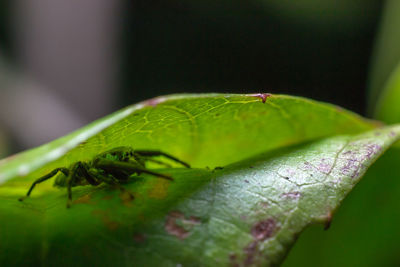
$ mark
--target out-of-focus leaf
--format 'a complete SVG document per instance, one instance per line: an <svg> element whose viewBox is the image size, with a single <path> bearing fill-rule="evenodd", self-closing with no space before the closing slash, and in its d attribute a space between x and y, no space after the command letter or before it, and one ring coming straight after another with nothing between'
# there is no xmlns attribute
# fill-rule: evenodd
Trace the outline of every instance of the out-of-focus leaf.
<svg viewBox="0 0 400 267"><path fill-rule="evenodd" d="M268 8L268 10L274 10L277 17L280 16L288 22L293 22L295 21L302 24L314 24L314 27L322 27L334 31L334 29L339 29L342 31L354 31L358 30L366 25L372 14L374 14L375 10L378 6L376 1L366 1L360 2L352 0L325 1L311 0L300 0L295 2L288 0L258 0L258 2Z"/></svg>
<svg viewBox="0 0 400 267"><path fill-rule="evenodd" d="M393 123L400 122L400 63L392 74L385 86L381 94L376 106L374 117L388 123Z"/></svg>
<svg viewBox="0 0 400 267"><path fill-rule="evenodd" d="M400 16L398 15L400 11L400 1L394 0L387 0L385 3L385 7L383 12L382 21L379 29L372 59L368 88L369 88L368 107L371 114L380 112L379 109L383 107L380 103L378 108L376 105L380 102L381 96L387 95L386 89L392 90L387 85L389 78L392 79L394 71L400 63L400 31L398 30L400 26ZM385 107L387 108L396 108L396 106Z"/></svg>

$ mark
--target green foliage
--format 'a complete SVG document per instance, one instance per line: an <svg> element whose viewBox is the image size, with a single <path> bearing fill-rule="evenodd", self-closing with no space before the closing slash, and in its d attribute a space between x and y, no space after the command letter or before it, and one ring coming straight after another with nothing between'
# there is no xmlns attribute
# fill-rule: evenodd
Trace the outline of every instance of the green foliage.
<svg viewBox="0 0 400 267"><path fill-rule="evenodd" d="M394 78L399 75L400 53L400 33L398 29L400 25L400 18L398 15L400 11L400 2L396 0L387 0L385 6L380 27L377 38L372 59L371 69L369 77L369 110L371 114L374 114L381 118L392 122L394 116L385 111L382 113L381 109L386 109L394 108L399 105L392 105L392 103L385 103L391 100L392 95L397 91L393 89ZM399 122L398 118L395 122Z"/></svg>
<svg viewBox="0 0 400 267"><path fill-rule="evenodd" d="M395 145L381 157L368 171L361 181L346 198L338 210L328 231L324 231L322 227L314 226L304 231L289 254L283 265L284 267L293 266L399 266L398 252L398 242L400 235L398 227L400 223L400 211L398 207L400 191L399 167L400 149Z"/></svg>
<svg viewBox="0 0 400 267"><path fill-rule="evenodd" d="M373 124L352 113L344 111L337 107L301 98L286 96L269 97L267 102L263 104L260 97L250 96L207 94L208 95L178 95L154 99L131 106L92 123L73 133L47 144L15 156L0 165L0 183L19 175L38 176L61 165L66 166L77 160L88 160L99 153L120 146L130 146L136 149L160 149L188 162L195 167L212 167L224 165L253 156L268 150L334 134L357 133L373 128Z"/></svg>
<svg viewBox="0 0 400 267"><path fill-rule="evenodd" d="M377 124L334 106L296 97L263 94L251 95L212 95L179 95L156 98L124 109L51 143L1 161L0 166L0 215L0 236L1 244L0 265L76 265L153 266L162 262L163 266L190 265L213 266L219 265L260 266L280 263L301 231L312 223L323 223L327 228L338 205L360 179L371 164L400 136L400 126L377 128ZM24 194L33 180L57 167L63 167L80 160L89 160L99 153L118 146L129 146L135 149L160 149L188 162L195 168L190 169L176 168L155 170L174 177L173 182L145 175L134 179L124 186L135 196L134 200L109 185L73 187L74 203L70 210L65 208L66 192L52 187L51 180L39 185L30 198L21 203L16 200Z"/></svg>
<svg viewBox="0 0 400 267"><path fill-rule="evenodd" d="M360 184L345 201L339 210L330 231L323 233L320 228L312 227L305 231L301 236L286 260L283 266L301 266L305 265L318 266L399 266L399 261L397 255L400 233L397 228L400 223L400 214L398 210L398 196L400 192L399 175L400 171L398 161L400 154L398 145L392 148L368 171ZM398 123L400 119L400 35L398 29L400 25L400 2L395 0L388 0L386 2L372 60L371 71L369 79L369 111L376 118L387 123Z"/></svg>
<svg viewBox="0 0 400 267"><path fill-rule="evenodd" d="M399 103L400 95L400 63L394 70L387 82L381 93L375 109L375 117L385 122L390 123L395 123L400 121L400 107Z"/></svg>

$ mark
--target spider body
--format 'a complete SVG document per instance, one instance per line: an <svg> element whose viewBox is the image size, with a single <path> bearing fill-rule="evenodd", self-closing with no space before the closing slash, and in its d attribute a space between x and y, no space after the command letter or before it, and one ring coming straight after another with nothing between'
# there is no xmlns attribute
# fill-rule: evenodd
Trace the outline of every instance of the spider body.
<svg viewBox="0 0 400 267"><path fill-rule="evenodd" d="M53 177L56 176L54 186L63 188L66 187L68 192L68 198L67 207L70 207L72 200L72 187L88 185L97 186L103 183L109 184L118 187L121 191L125 191L121 184L125 183L134 175L139 175L145 173L173 181L172 177L160 173L154 172L146 168L146 162L154 162L171 168L171 166L152 157L162 156L179 163L187 168L191 167L186 163L166 153L160 151L144 150L135 150L130 147L118 147L99 154L89 161L78 161L72 164L67 168L63 167L54 169L49 173L35 180L25 196L18 199L22 201L29 196L36 185ZM132 199L135 197L129 193ZM59 173L63 174L57 176Z"/></svg>

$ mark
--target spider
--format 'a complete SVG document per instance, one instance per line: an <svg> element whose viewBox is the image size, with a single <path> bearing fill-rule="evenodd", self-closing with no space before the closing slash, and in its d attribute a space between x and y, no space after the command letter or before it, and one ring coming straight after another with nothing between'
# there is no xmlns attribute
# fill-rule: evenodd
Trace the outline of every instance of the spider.
<svg viewBox="0 0 400 267"><path fill-rule="evenodd" d="M125 193L125 189L120 184L126 182L135 174L139 175L145 173L172 181L174 179L167 175L151 171L145 167L146 162L154 162L167 167L171 167L170 165L152 158L156 156L162 156L174 161L190 169L190 165L182 161L173 156L161 151L143 150L135 150L130 147L118 147L96 155L91 161L78 161L70 165L69 168L63 167L57 168L34 181L26 195L18 199L22 201L29 196L36 185L49 179L60 173L64 174L56 177L54 182L54 186L59 187L67 187L68 197L67 208L71 207L72 199L72 187L88 185L97 186L102 183L113 185ZM133 195L128 192L131 199L134 199Z"/></svg>

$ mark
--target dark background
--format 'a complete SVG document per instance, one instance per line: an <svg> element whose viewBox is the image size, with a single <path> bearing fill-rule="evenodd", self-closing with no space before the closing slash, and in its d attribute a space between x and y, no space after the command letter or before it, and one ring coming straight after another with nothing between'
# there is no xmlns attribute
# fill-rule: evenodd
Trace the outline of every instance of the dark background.
<svg viewBox="0 0 400 267"><path fill-rule="evenodd" d="M258 2L246 1L232 1L228 7L214 3L214 5L186 4L182 2L160 1L136 1L128 4L124 26L124 43L123 82L125 105L137 99L144 99L158 95L174 92L267 92L298 95L334 103L362 114L365 112L365 92L369 60L381 9L380 1L368 1L376 8L370 9L363 2L359 6L364 12L358 20L346 22L340 21L342 14L338 11L337 25L321 22L312 22L280 16L276 10L261 8ZM330 14L334 19L336 14Z"/></svg>
<svg viewBox="0 0 400 267"><path fill-rule="evenodd" d="M240 93L267 92L302 96L336 104L361 114L365 114L367 76L372 49L380 19L383 2L378 0L321 1L317 0L279 1L272 0L230 1L194 1L172 0L120 1L110 2L103 0L71 3L46 0L25 2L8 0L0 2L0 56L10 67L2 72L22 73L41 88L32 89L29 83L22 89L0 83L3 101L14 105L1 105L0 129L13 145L9 147L9 153L15 152L47 142L124 106L155 96L174 93L226 92ZM24 93L5 101L15 89ZM29 100L18 100L29 95Z"/></svg>

